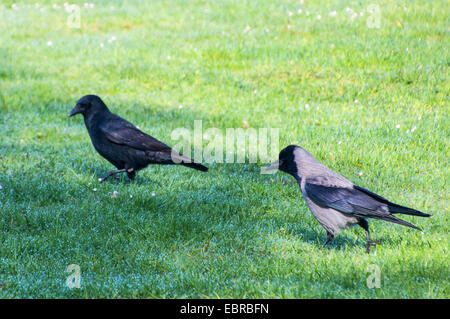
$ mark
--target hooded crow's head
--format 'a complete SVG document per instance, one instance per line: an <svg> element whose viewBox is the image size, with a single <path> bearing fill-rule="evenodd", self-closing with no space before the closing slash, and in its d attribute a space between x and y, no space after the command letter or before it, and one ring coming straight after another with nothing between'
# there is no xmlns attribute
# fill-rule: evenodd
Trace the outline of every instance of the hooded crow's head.
<svg viewBox="0 0 450 319"><path fill-rule="evenodd" d="M85 96L84 96L78 100L76 105L69 114L69 117L73 116L77 114L81 114L85 117L89 116L89 115L108 110L107 107L102 100L98 96L94 95L87 95Z"/></svg>
<svg viewBox="0 0 450 319"><path fill-rule="evenodd" d="M295 151L296 149L300 149L301 148L295 145L290 145L282 150L279 155L278 165L278 169L286 173L288 173L292 175L297 175L298 171L297 172L297 167L295 159Z"/></svg>
<svg viewBox="0 0 450 319"><path fill-rule="evenodd" d="M270 172L277 169L290 174L294 176L298 175L297 165L296 164L295 153L296 149L302 149L298 146L294 145L290 145L282 150L279 154L279 159L268 166L265 170L266 172Z"/></svg>

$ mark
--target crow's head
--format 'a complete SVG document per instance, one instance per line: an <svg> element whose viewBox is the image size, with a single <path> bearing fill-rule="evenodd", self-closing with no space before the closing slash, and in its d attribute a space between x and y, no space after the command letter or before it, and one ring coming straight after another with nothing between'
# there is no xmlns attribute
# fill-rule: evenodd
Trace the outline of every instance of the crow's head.
<svg viewBox="0 0 450 319"><path fill-rule="evenodd" d="M302 149L298 146L294 145L290 145L282 150L279 154L279 159L271 164L265 168L266 173L267 172L278 170L277 169L295 176L298 174L296 162L296 158L295 154L297 149Z"/></svg>
<svg viewBox="0 0 450 319"><path fill-rule="evenodd" d="M73 116L77 114L81 114L86 117L88 115L103 111L108 110L101 98L95 95L85 95L77 101L77 103L74 108L73 108L69 114L69 117Z"/></svg>

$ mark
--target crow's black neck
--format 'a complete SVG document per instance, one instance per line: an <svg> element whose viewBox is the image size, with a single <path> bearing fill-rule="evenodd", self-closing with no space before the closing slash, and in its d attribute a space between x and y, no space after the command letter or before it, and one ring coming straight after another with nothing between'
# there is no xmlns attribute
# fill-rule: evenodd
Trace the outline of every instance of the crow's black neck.
<svg viewBox="0 0 450 319"><path fill-rule="evenodd" d="M294 174L290 174L295 178L299 185L301 184L302 178L296 173L292 173Z"/></svg>
<svg viewBox="0 0 450 319"><path fill-rule="evenodd" d="M108 118L110 116L111 112L106 108L104 108L104 109L93 112L84 116L85 125L89 130L89 128L98 126L101 121Z"/></svg>

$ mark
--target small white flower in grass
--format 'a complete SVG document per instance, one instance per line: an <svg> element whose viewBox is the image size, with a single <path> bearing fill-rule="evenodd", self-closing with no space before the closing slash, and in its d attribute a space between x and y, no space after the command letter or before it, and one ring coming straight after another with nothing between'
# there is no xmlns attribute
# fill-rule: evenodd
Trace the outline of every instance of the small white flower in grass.
<svg viewBox="0 0 450 319"><path fill-rule="evenodd" d="M93 188L93 191L96 192L97 190L97 188Z"/></svg>
<svg viewBox="0 0 450 319"><path fill-rule="evenodd" d="M288 14L289 16L293 16L293 12L289 11Z"/></svg>
<svg viewBox="0 0 450 319"><path fill-rule="evenodd" d="M329 16L333 17L337 15L337 12L335 11L333 11L329 13Z"/></svg>
<svg viewBox="0 0 450 319"><path fill-rule="evenodd" d="M111 196L111 198L116 198L118 194L117 190L116 192L115 190Z"/></svg>
<svg viewBox="0 0 450 319"><path fill-rule="evenodd" d="M302 12L302 9L298 9L297 12L298 14L302 14L303 10Z"/></svg>
<svg viewBox="0 0 450 319"><path fill-rule="evenodd" d="M321 19L321 15L317 15L317 19L320 20Z"/></svg>
<svg viewBox="0 0 450 319"><path fill-rule="evenodd" d="M102 180L102 178L98 178L98 181L101 182Z"/></svg>
<svg viewBox="0 0 450 319"><path fill-rule="evenodd" d="M307 11L305 12L306 16L309 16L310 15L309 11Z"/></svg>
<svg viewBox="0 0 450 319"><path fill-rule="evenodd" d="M416 130L416 126L414 126L411 128L411 132L414 132Z"/></svg>
<svg viewBox="0 0 450 319"><path fill-rule="evenodd" d="M361 18L363 15L364 17L364 12L362 10L360 13Z"/></svg>
<svg viewBox="0 0 450 319"><path fill-rule="evenodd" d="M155 192L153 192L152 191L151 196L155 197L153 196L156 196Z"/></svg>
<svg viewBox="0 0 450 319"><path fill-rule="evenodd" d="M184 108L182 107L184 106L180 104L178 107L180 109Z"/></svg>
<svg viewBox="0 0 450 319"><path fill-rule="evenodd" d="M406 51L409 52L409 48L407 46Z"/></svg>
<svg viewBox="0 0 450 319"><path fill-rule="evenodd" d="M133 195L130 194L130 198L133 198Z"/></svg>
<svg viewBox="0 0 450 319"><path fill-rule="evenodd" d="M52 46L53 45L52 41L48 41L47 44L48 46Z"/></svg>
<svg viewBox="0 0 450 319"><path fill-rule="evenodd" d="M104 43L102 41L100 44L101 49L102 48L104 47Z"/></svg>
<svg viewBox="0 0 450 319"><path fill-rule="evenodd" d="M363 174L363 172L361 171L357 174L360 176L364 175Z"/></svg>
<svg viewBox="0 0 450 319"><path fill-rule="evenodd" d="M358 98L357 100L356 98L354 101L355 104L358 104L359 102Z"/></svg>
<svg viewBox="0 0 450 319"><path fill-rule="evenodd" d="M305 104L304 108L305 106L305 109L307 109L309 108L309 104Z"/></svg>
<svg viewBox="0 0 450 319"><path fill-rule="evenodd" d="M244 33L249 32L251 29L251 27L247 25L244 30Z"/></svg>
<svg viewBox="0 0 450 319"><path fill-rule="evenodd" d="M343 143L340 141L339 140L337 144L340 145Z"/></svg>
<svg viewBox="0 0 450 319"><path fill-rule="evenodd" d="M89 7L89 3L84 3L84 7L87 8Z"/></svg>
<svg viewBox="0 0 450 319"><path fill-rule="evenodd" d="M12 9L17 10L19 10L19 8L16 4L12 4L11 8L12 6Z"/></svg>
<svg viewBox="0 0 450 319"><path fill-rule="evenodd" d="M330 46L330 48L334 48L335 46L335 44L331 43Z"/></svg>
<svg viewBox="0 0 450 319"><path fill-rule="evenodd" d="M286 27L289 29L291 29L291 26L289 25Z"/></svg>
<svg viewBox="0 0 450 319"><path fill-rule="evenodd" d="M409 130L410 129L406 130L406 133L409 134Z"/></svg>
<svg viewBox="0 0 450 319"><path fill-rule="evenodd" d="M419 116L418 118L419 122L421 120L421 116Z"/></svg>
<svg viewBox="0 0 450 319"><path fill-rule="evenodd" d="M245 120L243 120L242 125L243 127L247 127L248 128L249 127L249 123Z"/></svg>
<svg viewBox="0 0 450 319"><path fill-rule="evenodd" d="M167 60L171 60L171 56L169 56L171 55L167 56Z"/></svg>
<svg viewBox="0 0 450 319"><path fill-rule="evenodd" d="M400 128L400 124L397 124L396 127L398 130Z"/></svg>
<svg viewBox="0 0 450 319"><path fill-rule="evenodd" d="M1 184L0 186L0 190L4 189L3 188Z"/></svg>
<svg viewBox="0 0 450 319"><path fill-rule="evenodd" d="M94 3L90 3L89 6L90 8L94 8L95 4L94 6Z"/></svg>

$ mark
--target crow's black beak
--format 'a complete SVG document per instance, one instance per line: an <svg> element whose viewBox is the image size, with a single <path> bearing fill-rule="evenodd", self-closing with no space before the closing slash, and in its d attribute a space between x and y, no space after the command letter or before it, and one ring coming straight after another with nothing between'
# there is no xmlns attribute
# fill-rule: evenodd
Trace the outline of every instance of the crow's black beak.
<svg viewBox="0 0 450 319"><path fill-rule="evenodd" d="M275 174L278 170L280 163L280 161L278 160L265 167L261 168L261 174Z"/></svg>
<svg viewBox="0 0 450 319"><path fill-rule="evenodd" d="M76 106L70 111L69 116L70 117L71 117L82 112L80 104L76 104Z"/></svg>

